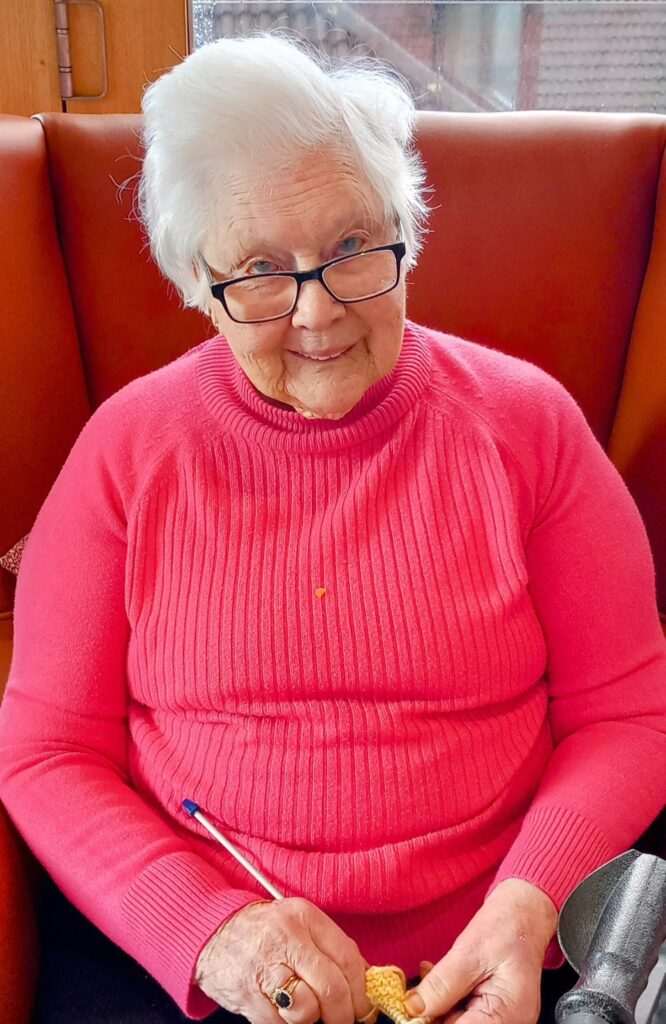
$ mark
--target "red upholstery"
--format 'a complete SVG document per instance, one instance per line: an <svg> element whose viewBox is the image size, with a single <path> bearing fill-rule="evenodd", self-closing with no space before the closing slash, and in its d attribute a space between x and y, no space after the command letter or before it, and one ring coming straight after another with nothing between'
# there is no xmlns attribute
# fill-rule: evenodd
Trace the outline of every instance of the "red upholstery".
<svg viewBox="0 0 666 1024"><path fill-rule="evenodd" d="M625 476L643 514L655 554L661 609L666 610L666 181L663 173L666 119L657 115L522 114L427 114L420 116L419 139L434 190L431 235L409 288L408 309L412 318L530 359L557 376L579 400L593 428ZM0 555L27 532L81 426L94 407L129 380L167 362L212 333L200 314L183 310L150 261L137 222L130 219L136 179L120 192L117 187L139 171L138 115L45 115L40 120L0 117L0 184L4 201L0 205L0 251L2 334L0 353L0 426L2 430L4 501L0 503ZM25 882L13 834L0 817L0 1020L21 1024L29 1019L31 980L35 960ZM12 578L0 568L0 694L11 657Z"/></svg>
<svg viewBox="0 0 666 1024"><path fill-rule="evenodd" d="M2 468L4 501L0 502L0 555L29 530L38 509L78 433L90 413L83 378L79 346L69 297L69 291L57 238L47 166L44 135L39 124L27 118L0 116L0 282L0 322L2 326L0 357L0 423L2 431ZM13 577L0 569L0 613L12 611Z"/></svg>
<svg viewBox="0 0 666 1024"><path fill-rule="evenodd" d="M47 144L50 175L63 255L79 337L84 370L93 407L134 378L170 361L215 331L197 311L183 310L173 288L169 289L152 261L138 222L132 213L140 164L139 119L138 115L72 115L41 114Z"/></svg>
<svg viewBox="0 0 666 1024"><path fill-rule="evenodd" d="M415 278L409 306L412 317L533 361L557 377L578 400L600 441L607 443L614 415L629 341L649 255L660 163L666 141L666 118L531 112L514 114L422 115L420 141L427 163L429 180L436 185L430 240Z"/></svg>
<svg viewBox="0 0 666 1024"><path fill-rule="evenodd" d="M648 531L657 568L658 601L662 614L666 613L666 158L662 157L660 182L656 205L650 258L636 315L627 358L624 380L609 447L609 454L623 475L639 507Z"/></svg>

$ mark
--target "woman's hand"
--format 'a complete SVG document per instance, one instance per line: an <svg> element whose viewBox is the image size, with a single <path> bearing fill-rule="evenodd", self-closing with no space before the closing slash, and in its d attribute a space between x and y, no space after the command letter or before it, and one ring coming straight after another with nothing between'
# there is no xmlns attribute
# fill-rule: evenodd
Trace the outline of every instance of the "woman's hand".
<svg viewBox="0 0 666 1024"><path fill-rule="evenodd" d="M372 1008L365 993L365 970L368 966L357 945L319 908L302 898L289 898L278 901L264 901L248 905L228 920L209 942L200 955L195 978L203 992L226 1009L244 1016L254 1024L313 1024L320 1019L326 1024L350 1024L368 1014ZM270 1001L271 994L293 974L301 979L292 992L293 1006L289 1009L278 1009Z"/></svg>
<svg viewBox="0 0 666 1024"><path fill-rule="evenodd" d="M496 887L445 956L431 968L427 961L421 965L422 982L412 991L421 999L410 998L407 1007L411 1014L441 1018L448 1024L536 1024L540 1008L540 982L545 952L557 926L558 911L548 896L535 886L521 879L507 879Z"/></svg>

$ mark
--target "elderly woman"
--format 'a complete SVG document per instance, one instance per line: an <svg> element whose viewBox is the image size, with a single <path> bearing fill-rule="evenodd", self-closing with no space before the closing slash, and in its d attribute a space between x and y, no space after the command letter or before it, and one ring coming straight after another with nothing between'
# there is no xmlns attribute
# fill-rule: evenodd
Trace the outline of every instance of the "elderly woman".
<svg viewBox="0 0 666 1024"><path fill-rule="evenodd" d="M541 970L563 962L553 939L561 902L586 874L631 845L664 803L666 647L655 609L651 556L637 511L571 397L532 365L405 321L406 279L416 259L425 219L423 170L411 147L414 107L396 78L365 66L329 70L284 39L262 37L208 44L150 87L144 98L146 149L140 201L155 259L189 304L206 311L219 333L173 363L128 385L103 404L87 423L42 508L26 549L18 583L14 658L2 716L2 797L23 835L70 901L155 977L190 1018L231 1010L257 1024L344 1024L373 1019L364 978L367 965L396 964L417 982L408 1011L469 1023L532 1024L538 1018ZM181 809L190 797L286 898L274 901L237 861Z"/></svg>

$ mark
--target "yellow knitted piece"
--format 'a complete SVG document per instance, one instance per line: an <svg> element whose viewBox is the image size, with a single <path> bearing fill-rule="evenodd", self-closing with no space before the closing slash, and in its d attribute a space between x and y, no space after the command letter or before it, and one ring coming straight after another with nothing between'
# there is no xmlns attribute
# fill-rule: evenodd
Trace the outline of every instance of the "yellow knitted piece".
<svg viewBox="0 0 666 1024"><path fill-rule="evenodd" d="M431 1018L427 1017L411 1017L405 1009L405 998L407 987L407 982L404 972L396 966L372 966L366 969L366 991L369 1001L396 1024L430 1024Z"/></svg>

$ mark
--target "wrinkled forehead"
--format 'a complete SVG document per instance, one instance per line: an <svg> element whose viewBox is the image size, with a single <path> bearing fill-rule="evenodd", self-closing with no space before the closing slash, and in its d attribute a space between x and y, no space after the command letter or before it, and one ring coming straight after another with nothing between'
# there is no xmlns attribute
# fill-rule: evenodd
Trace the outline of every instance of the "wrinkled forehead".
<svg viewBox="0 0 666 1024"><path fill-rule="evenodd" d="M322 151L307 154L289 166L273 172L257 173L256 167L251 173L234 178L216 204L215 222L204 252L221 270L225 264L232 266L254 249L275 248L293 255L318 256L349 230L364 230L370 235L382 231L390 219L382 201L353 162Z"/></svg>

